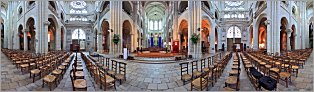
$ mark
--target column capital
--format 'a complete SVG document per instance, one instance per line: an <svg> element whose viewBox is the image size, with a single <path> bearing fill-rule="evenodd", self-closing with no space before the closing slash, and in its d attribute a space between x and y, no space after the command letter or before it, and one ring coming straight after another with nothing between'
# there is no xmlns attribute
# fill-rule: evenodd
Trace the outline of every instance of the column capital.
<svg viewBox="0 0 314 92"><path fill-rule="evenodd" d="M286 32L290 34L292 31L292 29L286 29Z"/></svg>
<svg viewBox="0 0 314 92"><path fill-rule="evenodd" d="M30 30L28 29L23 29L23 32L28 32Z"/></svg>
<svg viewBox="0 0 314 92"><path fill-rule="evenodd" d="M47 21L42 22L45 24L43 25L50 25L50 23L51 22Z"/></svg>

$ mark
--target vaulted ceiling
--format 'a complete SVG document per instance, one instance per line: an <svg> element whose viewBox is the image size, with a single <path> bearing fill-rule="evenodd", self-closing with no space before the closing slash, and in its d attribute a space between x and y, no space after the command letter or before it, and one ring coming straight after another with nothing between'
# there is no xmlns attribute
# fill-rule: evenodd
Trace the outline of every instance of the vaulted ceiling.
<svg viewBox="0 0 314 92"><path fill-rule="evenodd" d="M145 10L146 15L149 19L154 20L159 20L163 18L164 18L166 10L166 8L164 4L160 2L150 2L150 3L146 5Z"/></svg>

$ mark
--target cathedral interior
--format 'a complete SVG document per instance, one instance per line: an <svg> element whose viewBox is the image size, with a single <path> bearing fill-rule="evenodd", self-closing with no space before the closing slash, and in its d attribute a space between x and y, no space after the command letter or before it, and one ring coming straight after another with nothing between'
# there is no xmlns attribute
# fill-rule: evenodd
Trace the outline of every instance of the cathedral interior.
<svg viewBox="0 0 314 92"><path fill-rule="evenodd" d="M217 0L200 1L196 0L178 1L125 1L121 0L104 1L100 0L84 1L60 0L55 1L43 0L31 1L6 0L0 1L1 57L1 91L198 91L313 91L313 37L314 11L313 7L314 1L286 1L280 0L268 1L224 1Z"/></svg>

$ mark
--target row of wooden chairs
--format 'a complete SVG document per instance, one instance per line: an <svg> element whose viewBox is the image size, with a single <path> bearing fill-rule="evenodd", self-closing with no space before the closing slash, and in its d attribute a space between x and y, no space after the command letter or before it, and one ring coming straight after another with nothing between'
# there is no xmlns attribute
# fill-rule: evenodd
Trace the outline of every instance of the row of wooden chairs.
<svg viewBox="0 0 314 92"><path fill-rule="evenodd" d="M245 67L245 69L249 78L251 83L252 83L256 90L268 90L266 91L276 90L277 88L277 86L278 80L274 80L277 78L267 75L266 75L265 71L262 70L267 67L261 66L260 65L260 70L262 71L259 71L254 67L258 67L257 66L253 66L252 64L254 61L251 56L246 53L241 53L241 55L244 61L243 62L245 63L243 63ZM268 84L276 84L274 85L269 85L265 88L261 85L261 81L265 81L262 79L269 79L267 80L271 82ZM269 72L272 76L274 72L274 74L278 74L278 73L274 71L271 71Z"/></svg>
<svg viewBox="0 0 314 92"><path fill-rule="evenodd" d="M80 59L78 59L77 54L72 65L72 69L70 71L70 75L72 86L72 90L75 91L87 91L87 80L86 82L85 77L83 69L84 68L83 66L83 62L84 60L84 62L88 62L86 61L85 61L84 56L82 52L81 51L81 56L83 60L82 62L82 60Z"/></svg>
<svg viewBox="0 0 314 92"><path fill-rule="evenodd" d="M51 91L51 86L52 82L55 82L56 85L62 77L59 77L63 71L61 70L52 70L58 66L59 65L64 61L64 59L68 58L68 57L70 53L66 53L65 51L57 51L49 52L48 54L40 55L35 55L31 52L25 52L18 50L10 50L8 49L4 50L4 52L12 61L17 67L21 69L22 74L27 73L29 73L31 79L32 78L34 83L36 76L38 76L41 78L43 78L43 88L45 83L48 84L48 85Z"/></svg>
<svg viewBox="0 0 314 92"><path fill-rule="evenodd" d="M63 76L65 73L67 68L68 68L68 64L69 64L73 56L72 54L71 56L70 56L70 54L70 53L65 54L60 54L52 57L45 61L46 60L41 61L43 62L42 66L39 66L38 68L31 70L30 75L33 75L33 80L36 76L36 74L40 73L43 78L42 88L46 83L51 91L52 87L53 83L55 86L56 87L60 82L63 78ZM66 63L67 65L63 65ZM71 58L68 58L69 56Z"/></svg>
<svg viewBox="0 0 314 92"><path fill-rule="evenodd" d="M257 68L260 71L265 75L275 76L279 83L279 79L284 79L284 80L286 83L286 87L288 87L289 80L290 82L291 80L291 75L295 73L296 78L298 75L299 66L302 66L303 68L303 65L311 53L311 50L296 50L292 52L285 52L287 53L282 55L284 56L277 56L277 53L275 56L271 56L257 53L249 53L248 55L252 60L254 64ZM293 53L302 57L299 57L293 56ZM301 58L303 59L298 59ZM301 62L303 63L300 63Z"/></svg>
<svg viewBox="0 0 314 92"><path fill-rule="evenodd" d="M96 85L98 82L96 81L100 81L100 84L99 82L101 89L104 85L104 90L107 90L107 87L111 87L113 86L116 90L116 83L115 85L116 80L120 82L121 85L122 81L126 81L126 66L127 64L123 62L120 62L112 59L110 63L110 58L106 58L99 55L96 57L95 57L88 55L89 59L91 59L89 63L87 64L89 68L89 70L91 74L96 82ZM88 59L87 56L86 59Z"/></svg>
<svg viewBox="0 0 314 92"><path fill-rule="evenodd" d="M239 90L240 82L240 70L241 72L240 63L240 58L237 52L233 53L233 63L231 67L232 68L230 72L229 70L229 75L227 79L226 80L224 90L227 91L237 91Z"/></svg>
<svg viewBox="0 0 314 92"><path fill-rule="evenodd" d="M213 57L209 57L198 60L195 60L191 62L186 62L180 63L181 69L181 80L183 81L184 85L186 81L190 81L191 79L191 90L196 89L203 90L209 87L208 86L210 83L213 87L215 80L219 77L220 73L223 73L220 71L224 71L221 69L224 69L225 62L228 62L230 58L230 52L228 52L221 60L215 59L213 58L218 57L219 54L218 54ZM191 63L191 74L189 74L189 63ZM200 67L199 69L198 63L201 63ZM215 62L212 62L213 61Z"/></svg>

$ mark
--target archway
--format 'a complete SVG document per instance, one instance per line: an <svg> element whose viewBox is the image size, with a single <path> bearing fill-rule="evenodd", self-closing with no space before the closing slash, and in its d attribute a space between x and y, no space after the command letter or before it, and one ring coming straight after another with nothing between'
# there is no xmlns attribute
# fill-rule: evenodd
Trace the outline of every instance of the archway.
<svg viewBox="0 0 314 92"><path fill-rule="evenodd" d="M56 25L53 19L52 18L48 18L48 20L50 23L50 25L48 27L48 51L50 51L55 50L56 46L56 37L55 39L56 33Z"/></svg>
<svg viewBox="0 0 314 92"><path fill-rule="evenodd" d="M5 24L1 23L1 48L4 48L4 25Z"/></svg>
<svg viewBox="0 0 314 92"><path fill-rule="evenodd" d="M123 1L122 4L122 9L129 15L131 15L132 9L132 7L129 1Z"/></svg>
<svg viewBox="0 0 314 92"><path fill-rule="evenodd" d="M131 23L127 20L126 19L123 23L123 28L122 33L123 31L122 35L122 39L123 39L122 43L122 47L124 48L128 48L129 51L131 48L131 29L132 31L131 27Z"/></svg>
<svg viewBox="0 0 314 92"><path fill-rule="evenodd" d="M110 39L109 34L110 34L108 30L109 30L109 22L107 21L103 21L102 24L102 44L104 52L107 53L109 52L109 44L110 40L108 39Z"/></svg>
<svg viewBox="0 0 314 92"><path fill-rule="evenodd" d="M188 6L188 1L181 1L179 5L179 9L178 7L179 11L180 15L182 13L186 10L187 10Z"/></svg>
<svg viewBox="0 0 314 92"><path fill-rule="evenodd" d="M24 50L24 39L23 26L21 25L19 25L18 30L19 42L19 46L20 50Z"/></svg>
<svg viewBox="0 0 314 92"><path fill-rule="evenodd" d="M281 23L280 30L281 28L280 33L280 42L281 46L280 47L280 51L284 51L287 50L287 32L286 32L288 21L284 16L282 19L281 17Z"/></svg>
<svg viewBox="0 0 314 92"><path fill-rule="evenodd" d="M56 5L54 1L49 1L49 5L51 5L51 6L55 11L56 9Z"/></svg>
<svg viewBox="0 0 314 92"><path fill-rule="evenodd" d="M292 30L290 38L290 42L291 50L295 50L295 29L296 31L294 23L291 28Z"/></svg>
<svg viewBox="0 0 314 92"><path fill-rule="evenodd" d="M253 36L253 28L254 27L250 26L250 48L253 48L253 41L254 43Z"/></svg>
<svg viewBox="0 0 314 92"><path fill-rule="evenodd" d="M64 50L64 46L63 48L64 44L63 46L64 42L64 30L65 30L63 26L61 29L61 39L60 37L61 41L61 45L59 46L61 46L61 50Z"/></svg>
<svg viewBox="0 0 314 92"><path fill-rule="evenodd" d="M187 52L188 48L188 34L189 36L188 31L188 22L186 20L182 20L179 27L180 40L180 44L181 48L180 46L181 50L182 50Z"/></svg>
<svg viewBox="0 0 314 92"><path fill-rule="evenodd" d="M36 32L35 34L35 29L34 24L35 26L35 20L33 18L29 18L26 23L27 23L28 32L27 33L27 39L28 43L27 41L28 45L27 48L28 46L28 50L33 51L35 51L35 38Z"/></svg>
<svg viewBox="0 0 314 92"><path fill-rule="evenodd" d="M259 49L266 49L267 47L267 24L266 26L264 22L268 19L264 17L264 18L261 19L258 30L258 45Z"/></svg>
<svg viewBox="0 0 314 92"><path fill-rule="evenodd" d="M201 30L202 36L202 52L208 52L208 50L210 46L210 41L209 40L211 29L210 23L207 18L206 18L202 20L202 27L201 25L202 31Z"/></svg>
<svg viewBox="0 0 314 92"><path fill-rule="evenodd" d="M309 28L309 42L310 48L313 48L313 25L314 24L310 23Z"/></svg>

